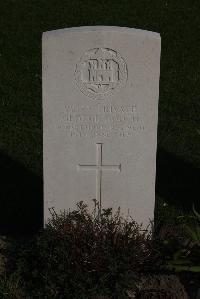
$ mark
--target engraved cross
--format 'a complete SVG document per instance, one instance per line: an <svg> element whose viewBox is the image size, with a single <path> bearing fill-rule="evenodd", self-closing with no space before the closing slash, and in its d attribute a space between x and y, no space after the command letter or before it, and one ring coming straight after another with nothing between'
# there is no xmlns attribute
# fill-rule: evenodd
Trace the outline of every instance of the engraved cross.
<svg viewBox="0 0 200 299"><path fill-rule="evenodd" d="M96 165L80 165L82 164L77 165L77 169L78 171L83 170L95 170L96 172L96 199L100 206L100 210L101 209L102 199L102 172L105 171L116 171L121 172L121 164L117 165L103 165L102 162L102 148L103 144L101 143L97 143L96 146Z"/></svg>

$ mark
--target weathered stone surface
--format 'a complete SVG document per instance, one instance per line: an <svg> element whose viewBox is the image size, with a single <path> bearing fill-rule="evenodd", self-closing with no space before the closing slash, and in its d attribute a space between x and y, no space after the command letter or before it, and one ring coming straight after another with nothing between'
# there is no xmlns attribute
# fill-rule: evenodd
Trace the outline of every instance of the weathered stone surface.
<svg viewBox="0 0 200 299"><path fill-rule="evenodd" d="M45 221L49 216L48 208L55 207L56 211L67 209L74 209L78 201L82 200L90 206L94 198L101 203L104 208L112 207L115 211L120 205L122 213L131 215L140 223L147 224L153 218L154 206L157 132L160 56L160 37L158 33L128 28L110 27L80 27L51 31L43 34L43 104L44 150L44 177Z"/></svg>

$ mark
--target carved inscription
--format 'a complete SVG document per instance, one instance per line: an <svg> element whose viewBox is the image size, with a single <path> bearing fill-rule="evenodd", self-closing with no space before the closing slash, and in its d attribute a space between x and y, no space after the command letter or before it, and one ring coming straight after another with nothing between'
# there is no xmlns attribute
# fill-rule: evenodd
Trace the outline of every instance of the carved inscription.
<svg viewBox="0 0 200 299"><path fill-rule="evenodd" d="M75 77L77 84L82 92L89 97L95 99L100 100L111 94L114 90L125 84L127 77L127 67L125 62L123 58L115 51L111 49L105 48L96 48L87 51L81 58L79 62L77 63L75 73Z"/></svg>
<svg viewBox="0 0 200 299"><path fill-rule="evenodd" d="M143 123L139 116L136 105L127 106L96 104L98 105L66 105L63 114L61 118L61 124L59 124L59 127L65 130L68 137L89 138L102 137L109 138L114 136L122 138L127 138L135 135L139 131L143 131L144 127Z"/></svg>

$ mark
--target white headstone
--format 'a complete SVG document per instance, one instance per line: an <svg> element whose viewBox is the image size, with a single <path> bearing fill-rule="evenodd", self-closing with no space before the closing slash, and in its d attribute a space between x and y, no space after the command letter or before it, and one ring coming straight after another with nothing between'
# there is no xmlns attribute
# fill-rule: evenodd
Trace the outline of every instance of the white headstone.
<svg viewBox="0 0 200 299"><path fill-rule="evenodd" d="M92 199L97 199L104 208L112 207L115 212L119 206L123 215L130 214L138 223L148 224L149 219L153 219L155 191L156 153L159 86L160 52L160 34L131 28L109 27L100 26L63 29L43 33L43 117L44 163L44 209L45 221L49 216L49 208L54 207L56 211L72 209L76 208L76 203L82 200L93 208Z"/></svg>

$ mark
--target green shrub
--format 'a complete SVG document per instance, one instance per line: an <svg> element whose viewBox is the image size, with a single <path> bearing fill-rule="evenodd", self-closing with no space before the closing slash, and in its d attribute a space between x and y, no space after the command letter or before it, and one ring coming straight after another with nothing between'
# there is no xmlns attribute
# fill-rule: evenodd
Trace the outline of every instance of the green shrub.
<svg viewBox="0 0 200 299"><path fill-rule="evenodd" d="M194 272L200 273L200 215L193 206L193 214L180 216L178 217L179 223L179 227L182 227L182 233L183 237L181 239L179 230L179 238L175 238L173 234L169 240L168 238L168 243L166 247L169 248L169 247L173 248L174 252L170 254L168 259L166 263L166 268L172 270L179 272L183 271ZM172 247L172 241L174 245Z"/></svg>

